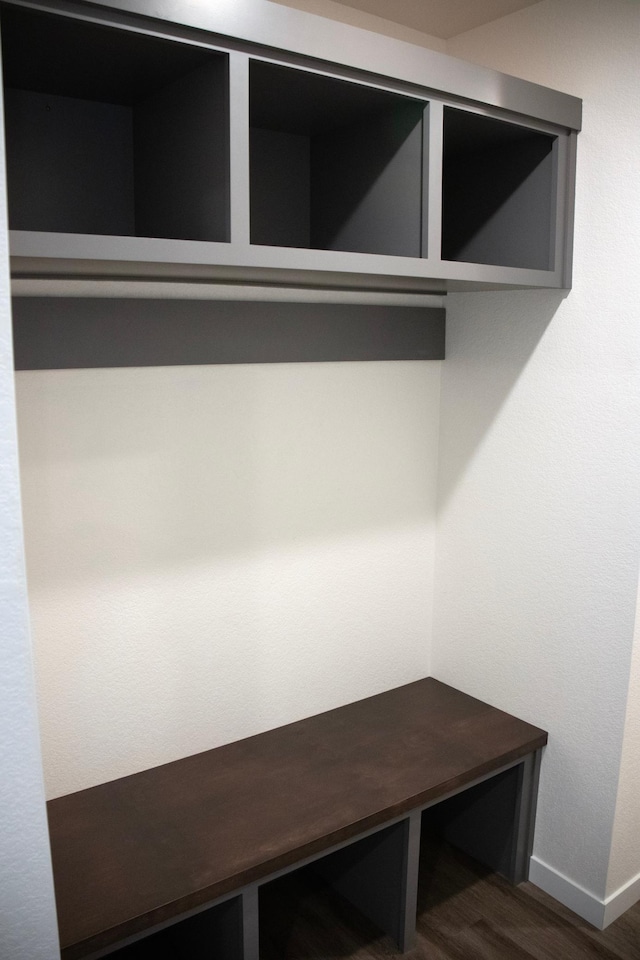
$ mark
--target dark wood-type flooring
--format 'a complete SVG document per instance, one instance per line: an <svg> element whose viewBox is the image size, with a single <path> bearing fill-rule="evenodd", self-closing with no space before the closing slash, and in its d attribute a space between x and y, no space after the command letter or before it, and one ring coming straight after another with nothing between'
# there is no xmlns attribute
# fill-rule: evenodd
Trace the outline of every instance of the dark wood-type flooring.
<svg viewBox="0 0 640 960"><path fill-rule="evenodd" d="M514 887L476 862L436 839L423 844L416 944L403 960L640 960L640 902L604 931L597 931L530 883ZM261 960L389 960L400 956L389 938L382 935L346 902L329 891L310 875L301 877L300 872L267 885L261 892Z"/></svg>

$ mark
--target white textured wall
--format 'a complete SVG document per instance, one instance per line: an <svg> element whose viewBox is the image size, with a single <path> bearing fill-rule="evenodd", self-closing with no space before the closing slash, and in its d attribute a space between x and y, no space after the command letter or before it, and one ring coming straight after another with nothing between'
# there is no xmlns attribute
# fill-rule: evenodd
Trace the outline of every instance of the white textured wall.
<svg viewBox="0 0 640 960"><path fill-rule="evenodd" d="M543 767L535 851L540 867L536 875L581 909L597 911L605 896L627 701L637 585L640 515L637 483L640 463L639 347L640 151L640 103L637 92L640 45L640 7L625 0L547 0L449 42L448 52L584 97L584 129L579 138L574 288L567 298L548 292L482 293L449 297L447 359L442 370L441 519L438 532L433 674L549 729L550 740ZM618 884L640 867L635 856L610 869ZM638 834L626 837L637 849Z"/></svg>
<svg viewBox="0 0 640 960"><path fill-rule="evenodd" d="M440 364L436 362L222 366L35 372L17 374L21 464L30 602L35 645L47 792L56 796L230 741L427 675L432 599L433 534Z"/></svg>
<svg viewBox="0 0 640 960"><path fill-rule="evenodd" d="M0 190L0 957L4 960L54 960L58 955L57 931L46 818L28 618L20 507L11 331L5 196ZM4 157L0 135L0 183L5 182ZM0 132L3 127L0 92Z"/></svg>

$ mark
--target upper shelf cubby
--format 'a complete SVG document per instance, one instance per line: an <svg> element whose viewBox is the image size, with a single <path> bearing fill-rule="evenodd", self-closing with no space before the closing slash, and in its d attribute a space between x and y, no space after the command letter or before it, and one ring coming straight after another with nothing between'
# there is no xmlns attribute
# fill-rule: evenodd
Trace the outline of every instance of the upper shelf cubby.
<svg viewBox="0 0 640 960"><path fill-rule="evenodd" d="M442 230L442 259L448 261L467 262L547 271L553 269L554 249L553 237L555 197L556 159L554 152L556 137L525 126L445 106L443 131Z"/></svg>
<svg viewBox="0 0 640 960"><path fill-rule="evenodd" d="M251 240L253 244L420 257L422 244L423 130L426 102L370 86L253 59L250 64L250 184Z"/></svg>
<svg viewBox="0 0 640 960"><path fill-rule="evenodd" d="M227 55L195 46L71 18L3 5L1 11L5 95L7 170L10 228L14 230L218 241L229 241L229 201L228 70Z"/></svg>

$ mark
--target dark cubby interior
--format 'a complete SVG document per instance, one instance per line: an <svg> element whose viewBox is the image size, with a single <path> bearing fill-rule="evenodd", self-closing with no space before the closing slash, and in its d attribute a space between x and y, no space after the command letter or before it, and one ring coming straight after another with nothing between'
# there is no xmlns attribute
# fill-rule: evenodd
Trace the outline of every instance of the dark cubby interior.
<svg viewBox="0 0 640 960"><path fill-rule="evenodd" d="M298 960L325 957L339 959L358 955L367 945L383 936L378 927L331 887L330 883L309 868L303 868L264 885L260 889L260 960L281 960L294 957ZM401 956L392 948L392 955Z"/></svg>
<svg viewBox="0 0 640 960"><path fill-rule="evenodd" d="M113 960L216 960L241 960L243 935L241 899L236 897L182 920L116 951L109 955Z"/></svg>
<svg viewBox="0 0 640 960"><path fill-rule="evenodd" d="M553 269L553 251L555 166L554 137L519 125L452 108L444 108L442 258L446 260L545 270Z"/></svg>
<svg viewBox="0 0 640 960"><path fill-rule="evenodd" d="M398 94L310 72L252 60L250 69L251 241L256 244L348 251L415 257L421 256L423 165L422 126L426 103Z"/></svg>
<svg viewBox="0 0 640 960"><path fill-rule="evenodd" d="M517 841L514 816L518 802L521 770L515 766L426 809L422 815L421 840L422 857L427 859L438 851L438 846L443 842L450 843L494 871L506 876L510 875L514 853L514 845Z"/></svg>
<svg viewBox="0 0 640 960"><path fill-rule="evenodd" d="M56 15L3 6L1 10L5 97L5 116L10 228L24 230L229 241L229 203L228 68L226 55L185 44Z"/></svg>

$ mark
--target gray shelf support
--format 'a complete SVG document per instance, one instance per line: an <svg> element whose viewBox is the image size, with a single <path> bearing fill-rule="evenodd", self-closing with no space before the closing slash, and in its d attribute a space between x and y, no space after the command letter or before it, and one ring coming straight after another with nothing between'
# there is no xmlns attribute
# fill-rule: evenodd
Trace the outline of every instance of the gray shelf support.
<svg viewBox="0 0 640 960"><path fill-rule="evenodd" d="M572 272L576 179L577 143L577 132L569 131L564 148L564 168L561 182L559 177L557 202L558 206L558 219L556 234L558 248L556 252L557 262L557 269L561 276L563 289L570 289L572 285Z"/></svg>
<svg viewBox="0 0 640 960"><path fill-rule="evenodd" d="M242 894L242 920L243 960L259 960L259 898L257 885L252 885L244 890Z"/></svg>
<svg viewBox="0 0 640 960"><path fill-rule="evenodd" d="M432 260L441 260L442 215L442 163L443 141L443 120L444 112L442 103L431 101L425 113L424 133L423 220L422 257Z"/></svg>
<svg viewBox="0 0 640 960"><path fill-rule="evenodd" d="M249 57L244 53L229 51L229 108L230 140L230 234L232 243L238 245L250 245L250 174L249 119Z"/></svg>
<svg viewBox="0 0 640 960"><path fill-rule="evenodd" d="M515 884L519 884L528 880L530 862L533 846L542 749L532 754L528 755L518 769L519 774L518 793L514 821L515 828L509 879Z"/></svg>

